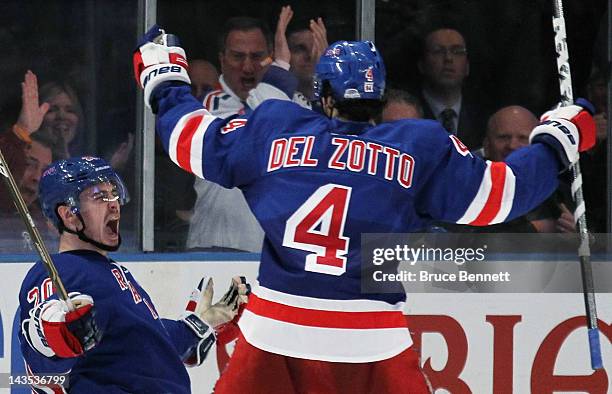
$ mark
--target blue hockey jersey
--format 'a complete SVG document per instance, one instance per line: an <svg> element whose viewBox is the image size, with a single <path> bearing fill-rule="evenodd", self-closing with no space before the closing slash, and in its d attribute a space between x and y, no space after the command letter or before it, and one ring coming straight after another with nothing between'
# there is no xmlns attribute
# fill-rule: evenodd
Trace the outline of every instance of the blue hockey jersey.
<svg viewBox="0 0 612 394"><path fill-rule="evenodd" d="M31 374L69 374L69 393L190 393L190 379L180 357L199 340L196 336L183 322L159 317L148 294L141 288L127 268L93 251L78 250L51 255L67 291L75 291L92 296L96 311L96 321L103 334L101 342L93 349L78 357L63 359L56 356L49 358L32 349L22 331L19 337L27 371ZM19 295L21 323L29 318L29 312L35 305L52 296L53 288L45 268L40 261L31 268L23 282ZM40 386L32 389L38 393L59 392Z"/></svg>
<svg viewBox="0 0 612 394"><path fill-rule="evenodd" d="M289 356L329 361L366 362L390 358L410 346L411 341L402 312L406 295L390 294L362 294L360 290L360 234L365 233L413 232L425 229L434 220L485 226L512 219L533 209L556 189L560 165L548 145L536 144L511 154L505 163L485 161L472 155L457 137L448 134L437 122L426 120L403 120L376 126L331 119L287 101L267 100L247 117L221 119L213 116L189 95L189 87L167 84L159 87L153 96L158 108L157 131L172 160L184 169L225 187L239 187L265 232L257 287L239 324L247 341L260 349Z"/></svg>

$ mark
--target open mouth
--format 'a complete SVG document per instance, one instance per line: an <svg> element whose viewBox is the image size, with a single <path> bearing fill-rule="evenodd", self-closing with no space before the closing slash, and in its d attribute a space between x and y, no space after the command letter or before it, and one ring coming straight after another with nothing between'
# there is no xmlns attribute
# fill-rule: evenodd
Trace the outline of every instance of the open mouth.
<svg viewBox="0 0 612 394"><path fill-rule="evenodd" d="M244 77L242 78L241 79L242 84L245 88L250 89L255 88L256 84L256 79L253 77Z"/></svg>
<svg viewBox="0 0 612 394"><path fill-rule="evenodd" d="M106 225L106 229L108 234L115 237L118 236L119 230L119 219L112 219L108 221Z"/></svg>

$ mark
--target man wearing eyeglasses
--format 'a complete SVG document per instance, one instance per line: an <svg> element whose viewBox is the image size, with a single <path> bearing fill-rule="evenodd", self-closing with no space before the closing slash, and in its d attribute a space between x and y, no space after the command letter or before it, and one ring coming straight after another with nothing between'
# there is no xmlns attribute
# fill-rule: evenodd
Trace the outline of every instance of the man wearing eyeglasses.
<svg viewBox="0 0 612 394"><path fill-rule="evenodd" d="M432 30L425 36L423 52L418 62L418 68L423 77L421 94L424 107L424 118L437 119L449 133L457 135L468 148L473 149L480 147L484 136L485 124L488 113L483 109L481 104L476 104L465 95L464 88L465 80L469 75L470 67L465 39L460 32L452 28L445 27Z"/></svg>

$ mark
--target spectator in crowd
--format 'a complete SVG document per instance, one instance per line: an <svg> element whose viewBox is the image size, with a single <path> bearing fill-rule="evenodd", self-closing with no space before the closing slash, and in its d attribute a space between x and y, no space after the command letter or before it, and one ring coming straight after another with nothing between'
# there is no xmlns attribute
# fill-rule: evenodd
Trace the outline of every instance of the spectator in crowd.
<svg viewBox="0 0 612 394"><path fill-rule="evenodd" d="M41 213L38 203L38 185L44 168L52 162L51 143L43 134L35 133L29 136L29 143L18 138L11 130L0 135L0 144L3 154L6 152L8 156L6 160L28 209L45 242L49 245L56 245L55 233L48 227ZM0 220L2 224L0 231L0 251L7 252L34 252L35 250L22 218L20 216L9 192L2 181L0 187Z"/></svg>
<svg viewBox="0 0 612 394"><path fill-rule="evenodd" d="M607 196L607 117L607 85L608 75L598 67L594 66L587 84L587 96L595 108L594 118L596 123L597 141L595 146L592 150L581 155L581 168L583 175L583 190L586 206L587 224L591 232L607 232L607 207L609 203Z"/></svg>
<svg viewBox="0 0 612 394"><path fill-rule="evenodd" d="M85 134L82 129L84 116L81 104L74 88L70 84L54 81L43 84L37 93L37 97L47 107L42 123L35 129L30 132L38 131L44 138L52 143L53 161L81 154L94 154L85 150ZM107 154L111 165L118 170L124 169L133 149L134 137L130 132L125 140ZM27 71L35 77L34 73Z"/></svg>
<svg viewBox="0 0 612 394"><path fill-rule="evenodd" d="M57 160L70 157L71 155L83 152L84 146L84 136L80 129L82 125L83 114L81 105L75 90L69 84L52 81L41 86L39 93L40 101L49 104L49 109L46 113L40 128L40 132L50 138L53 142L53 159Z"/></svg>
<svg viewBox="0 0 612 394"><path fill-rule="evenodd" d="M508 155L516 150L529 145L529 136L532 129L540 123L537 117L529 110L521 106L511 105L500 109L491 116L487 122L486 135L483 141L483 148L482 153L485 159L493 161L504 161ZM486 228L474 229L480 232L546 232L575 232L574 218L567 206L571 200L569 193L569 186L561 181L560 186L552 196L539 206L527 214L507 223L502 223Z"/></svg>
<svg viewBox="0 0 612 394"><path fill-rule="evenodd" d="M422 55L418 62L418 68L423 77L421 94L424 107L424 117L430 119L437 119L449 133L456 134L468 148L475 149L481 146L486 121L487 111L480 102L476 103L467 93L464 86L470 71L470 66L466 41L460 32L451 28L443 27L432 30L425 36Z"/></svg>
<svg viewBox="0 0 612 394"><path fill-rule="evenodd" d="M327 38L327 31L322 19L320 17L315 20L313 19L309 20L308 28L300 24L288 34L288 43L291 54L290 67L290 71L298 78L298 91L311 103L314 99L313 78L315 65L325 49L328 45Z"/></svg>
<svg viewBox="0 0 612 394"><path fill-rule="evenodd" d="M385 105L382 114L382 122L388 122L403 119L418 119L423 118L423 109L419 99L406 91L398 89L388 89L385 94Z"/></svg>
<svg viewBox="0 0 612 394"><path fill-rule="evenodd" d="M514 105L502 108L492 115L487 122L487 129L485 137L483 141L483 156L488 159L494 161L503 161L510 153L519 148L529 145L529 132L539 123L537 117L530 111L523 107Z"/></svg>
<svg viewBox="0 0 612 394"><path fill-rule="evenodd" d="M235 17L228 20L221 33L219 60L222 73L219 79L221 89L215 90L205 95L203 102L205 108L214 115L225 118L238 114L244 114L252 110L261 102L270 98L280 98L288 100L293 97L297 83L295 76L289 72L290 52L286 37L286 29L293 13L290 6L285 6L280 13L274 43L270 31L262 21L247 17ZM228 189L197 177L194 184L197 195L191 219L187 241L187 248L192 250L237 251L260 252L263 240L263 232L259 224L251 212L240 190L236 188Z"/></svg>
<svg viewBox="0 0 612 394"><path fill-rule="evenodd" d="M201 99L203 98L204 94L218 88L219 84L219 74L215 66L207 60L201 59L195 59L189 62L189 66L188 73L192 83L192 93L196 98Z"/></svg>
<svg viewBox="0 0 612 394"><path fill-rule="evenodd" d="M0 148L24 200L37 226L46 242L53 242L54 237L47 227L38 204L38 185L43 169L51 163L52 155L51 151L52 141L45 135L39 132L32 133L39 128L45 114L49 108L49 104L45 103L39 106L37 78L33 72L27 70L22 85L22 105L18 120L11 129L0 135ZM8 191L5 186L4 182L0 182L0 216L2 224L0 231L0 249L4 252L33 252L33 245ZM19 241L15 240L18 235Z"/></svg>

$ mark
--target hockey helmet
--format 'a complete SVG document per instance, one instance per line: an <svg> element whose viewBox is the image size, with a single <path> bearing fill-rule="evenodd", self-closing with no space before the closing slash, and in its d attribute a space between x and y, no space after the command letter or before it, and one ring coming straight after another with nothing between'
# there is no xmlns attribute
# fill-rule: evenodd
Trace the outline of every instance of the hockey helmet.
<svg viewBox="0 0 612 394"><path fill-rule="evenodd" d="M386 74L384 62L372 41L338 41L328 47L316 65L314 83L315 97L321 97L324 81L329 81L333 92L333 97L338 101L349 99L368 99L381 100L384 94Z"/></svg>
<svg viewBox="0 0 612 394"><path fill-rule="evenodd" d="M129 196L123 181L110 165L103 159L95 157L83 156L56 161L47 167L43 173L39 185L39 191L40 201L43 213L59 229L61 225L61 220L55 210L60 205L68 205L73 213L79 213L80 206L79 199L80 194L89 187L100 183L111 182L116 188L118 201L121 206L129 201Z"/></svg>

